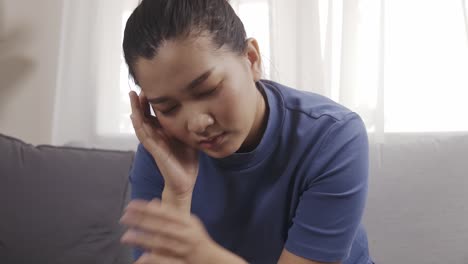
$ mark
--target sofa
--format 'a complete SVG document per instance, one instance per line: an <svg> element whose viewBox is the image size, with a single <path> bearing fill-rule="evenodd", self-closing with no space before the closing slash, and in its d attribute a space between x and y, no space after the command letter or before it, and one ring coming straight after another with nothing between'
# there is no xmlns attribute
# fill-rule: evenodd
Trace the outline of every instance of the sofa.
<svg viewBox="0 0 468 264"><path fill-rule="evenodd" d="M130 249L118 243L124 228L117 222L129 198L128 176L134 156L132 151L116 151L70 147L33 146L11 137L0 134L0 264L28 263L43 264L127 264L132 263ZM430 135L413 133L402 135L387 135L384 144L371 144L371 161L368 202L363 221L368 233L371 254L376 264L439 264L443 263L468 264L468 137L467 133Z"/></svg>
<svg viewBox="0 0 468 264"><path fill-rule="evenodd" d="M395 133L386 135L384 143L371 145L369 191L364 221L369 237L370 251L377 264L440 264L444 263L463 264L468 264L468 132L440 132L438 133Z"/></svg>
<svg viewBox="0 0 468 264"><path fill-rule="evenodd" d="M34 146L8 136L0 135L0 264L20 264L24 263L47 264L131 264L131 249L120 244L120 238L124 230L118 221L129 199L129 190L128 177L134 155L132 151L116 151L67 147L58 147L45 145Z"/></svg>

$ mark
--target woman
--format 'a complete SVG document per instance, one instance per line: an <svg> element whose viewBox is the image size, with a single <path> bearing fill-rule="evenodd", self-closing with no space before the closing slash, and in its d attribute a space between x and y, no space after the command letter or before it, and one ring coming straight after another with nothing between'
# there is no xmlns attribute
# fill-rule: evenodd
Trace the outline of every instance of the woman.
<svg viewBox="0 0 468 264"><path fill-rule="evenodd" d="M365 264L372 262L369 256L366 233L361 223L367 192L368 170L368 145L365 127L357 114L318 94L302 92L262 78L260 51L256 39L246 39L244 27L226 0L143 0L129 18L125 30L123 47L130 74L143 91L139 94L130 92L133 126L140 142L130 177L133 201L129 204L121 220L129 229L122 238L122 242L136 247L135 254L136 263L279 263L283 264L326 263ZM155 116L150 115L150 107L154 110Z"/></svg>

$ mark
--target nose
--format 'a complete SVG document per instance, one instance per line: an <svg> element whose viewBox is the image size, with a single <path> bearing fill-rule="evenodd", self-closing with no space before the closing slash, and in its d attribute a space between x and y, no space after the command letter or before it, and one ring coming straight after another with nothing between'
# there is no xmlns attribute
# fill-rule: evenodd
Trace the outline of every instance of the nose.
<svg viewBox="0 0 468 264"><path fill-rule="evenodd" d="M194 116L188 120L187 127L189 131L198 134L204 134L207 130L208 127L214 124L214 120L212 116L208 114L199 114Z"/></svg>

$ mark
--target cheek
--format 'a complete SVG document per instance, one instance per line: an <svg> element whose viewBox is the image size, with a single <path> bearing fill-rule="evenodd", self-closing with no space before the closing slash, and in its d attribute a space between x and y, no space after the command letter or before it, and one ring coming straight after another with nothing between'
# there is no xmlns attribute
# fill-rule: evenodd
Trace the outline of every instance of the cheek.
<svg viewBox="0 0 468 264"><path fill-rule="evenodd" d="M159 120L160 124L164 131L169 137L182 138L184 137L184 133L183 126L180 125L180 121L175 118L169 118L161 117Z"/></svg>
<svg viewBox="0 0 468 264"><path fill-rule="evenodd" d="M168 136L176 136L178 130L177 127L177 119L173 118L169 118L164 116L155 109L156 108L152 106L153 112L156 113L159 123Z"/></svg>
<svg viewBox="0 0 468 264"><path fill-rule="evenodd" d="M219 123L223 126L232 128L238 130L243 128L250 118L249 119L249 115L253 112L251 108L252 104L250 98L245 95L243 90L230 87L226 87L220 97L213 110Z"/></svg>

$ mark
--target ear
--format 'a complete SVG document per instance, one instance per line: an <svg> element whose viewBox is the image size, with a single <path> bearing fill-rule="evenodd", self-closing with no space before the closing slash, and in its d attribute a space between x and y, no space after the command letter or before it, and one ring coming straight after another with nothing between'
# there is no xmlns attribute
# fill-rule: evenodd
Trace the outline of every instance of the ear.
<svg viewBox="0 0 468 264"><path fill-rule="evenodd" d="M259 81L261 79L262 75L262 69L260 53L259 47L257 42L255 38L251 38L247 39L247 45L245 54L247 58L250 63L250 69L255 82Z"/></svg>

